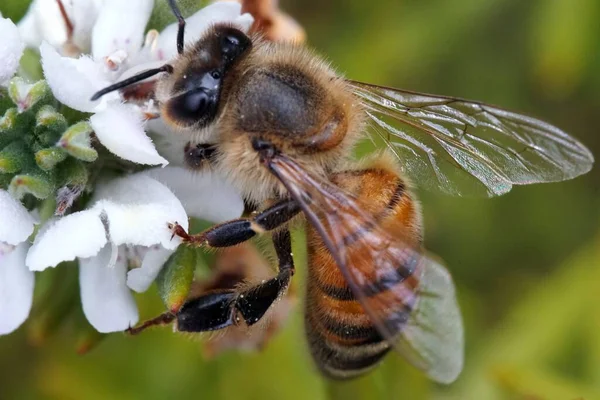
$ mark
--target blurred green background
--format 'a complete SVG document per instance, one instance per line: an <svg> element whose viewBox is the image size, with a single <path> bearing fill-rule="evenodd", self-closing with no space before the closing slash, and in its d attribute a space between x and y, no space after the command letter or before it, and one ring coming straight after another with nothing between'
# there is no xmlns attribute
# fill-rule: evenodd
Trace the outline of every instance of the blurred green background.
<svg viewBox="0 0 600 400"><path fill-rule="evenodd" d="M203 361L199 342L158 328L133 338L118 334L107 336L96 349L81 357L74 350L83 343L72 327L61 327L41 345L33 342L31 321L11 336L0 338L0 399L161 399L168 398L235 399L600 399L600 175L596 167L587 175L570 182L514 188L511 193L496 199L461 199L422 193L427 248L444 259L455 279L466 327L466 368L456 383L445 387L432 384L398 357L389 357L381 368L367 377L350 383L333 384L321 379L312 366L304 341L300 305L290 320L260 354L225 353L212 361ZM532 115L563 128L586 143L597 157L600 153L600 5L597 0L351 0L282 0L280 5L306 27L310 44L327 56L340 71L354 79L420 91L477 99ZM139 298L142 318L153 316L163 308L155 291ZM17 21L29 3L22 0L1 0L0 11ZM298 276L296 286L302 294L304 262L302 234L295 235ZM77 295L65 290L56 290L56 303ZM66 272L65 280L74 278Z"/></svg>

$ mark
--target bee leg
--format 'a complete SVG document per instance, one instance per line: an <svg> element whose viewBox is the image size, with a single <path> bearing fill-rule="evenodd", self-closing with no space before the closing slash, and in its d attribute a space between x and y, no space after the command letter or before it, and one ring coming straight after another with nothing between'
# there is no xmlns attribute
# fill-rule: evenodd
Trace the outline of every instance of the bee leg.
<svg viewBox="0 0 600 400"><path fill-rule="evenodd" d="M146 329L153 326L167 325L175 320L176 316L172 312L167 312L162 314L155 318L146 321L134 327L129 327L125 332L131 335L136 335L140 333Z"/></svg>
<svg viewBox="0 0 600 400"><path fill-rule="evenodd" d="M218 291L206 294L198 298L188 301L177 314L177 327L178 331L195 332L210 331L224 328L238 323L242 319L249 326L258 322L268 310L273 303L284 294L289 285L291 277L294 273L294 268L291 250L291 237L288 229L274 233L273 239L279 262L279 272L276 277L241 291L231 290Z"/></svg>
<svg viewBox="0 0 600 400"><path fill-rule="evenodd" d="M279 271L277 276L246 290L240 294L236 303L236 307L248 325L252 325L258 322L264 315L275 301L284 295L290 283L291 278L295 273L291 248L291 237L288 228L273 234L273 241L278 259Z"/></svg>
<svg viewBox="0 0 600 400"><path fill-rule="evenodd" d="M168 225L175 236L179 236L184 242L194 246L227 247L236 245L246 241L259 234L276 229L290 220L301 211L296 201L291 199L287 199L279 202L250 218L242 218L233 220L214 226L199 234L195 235L188 235L182 227L176 223Z"/></svg>
<svg viewBox="0 0 600 400"><path fill-rule="evenodd" d="M236 294L234 290L224 290L211 292L189 301L185 303L176 316L177 320L177 330L184 332L201 332L221 329L229 326L235 324L236 320L235 309L234 307Z"/></svg>

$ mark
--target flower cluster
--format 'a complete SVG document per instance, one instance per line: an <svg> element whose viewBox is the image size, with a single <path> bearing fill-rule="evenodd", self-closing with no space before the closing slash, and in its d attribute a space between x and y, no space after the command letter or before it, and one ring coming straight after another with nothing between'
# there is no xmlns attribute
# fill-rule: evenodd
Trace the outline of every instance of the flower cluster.
<svg viewBox="0 0 600 400"><path fill-rule="evenodd" d="M99 333L122 331L138 322L138 311L130 290L144 292L169 265L178 262L178 238L172 238L166 222L177 222L188 230L188 217L218 222L240 216L244 207L242 199L230 185L212 172L193 173L177 165L166 165L178 159L155 145L146 132L148 128L161 129L160 117L151 123L147 117L158 118L151 101L141 104L126 103L119 93L112 93L97 101L89 100L94 92L140 71L162 65L176 56L176 24L169 25L161 32L153 30L145 32L154 4L154 0L74 0L67 2L52 0L34 0L27 14L17 26L10 20L0 17L0 189L0 334L7 334L18 328L29 316L34 296L35 272L58 266L68 268L68 261L78 261L81 303L87 320ZM254 20L249 14L242 14L240 3L218 2L201 9L187 19L186 41L195 41L212 23L224 21L248 31ZM25 46L39 50L45 80L33 84L15 75Z"/></svg>

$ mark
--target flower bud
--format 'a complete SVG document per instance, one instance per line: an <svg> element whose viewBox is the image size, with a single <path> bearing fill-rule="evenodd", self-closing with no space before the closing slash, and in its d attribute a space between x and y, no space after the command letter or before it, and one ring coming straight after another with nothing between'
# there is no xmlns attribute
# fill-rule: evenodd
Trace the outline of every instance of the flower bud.
<svg viewBox="0 0 600 400"><path fill-rule="evenodd" d="M55 101L50 88L44 79L32 84L25 81L23 78L15 77L9 83L8 93L11 99L17 106L20 113L28 110L35 106L40 109L44 104L48 104Z"/></svg>
<svg viewBox="0 0 600 400"><path fill-rule="evenodd" d="M167 309L173 313L177 312L185 302L188 296L193 280L198 256L195 249L185 246L179 246L175 253L168 260L158 276L156 282L158 286L159 293Z"/></svg>
<svg viewBox="0 0 600 400"><path fill-rule="evenodd" d="M19 172L23 168L25 161L29 156L25 143L21 141L13 141L2 149L0 152L0 173L15 173Z"/></svg>
<svg viewBox="0 0 600 400"><path fill-rule="evenodd" d="M36 115L36 119L35 134L38 142L45 146L54 146L68 126L66 119L63 115L55 110L53 106L46 105L41 108Z"/></svg>
<svg viewBox="0 0 600 400"><path fill-rule="evenodd" d="M35 159L38 166L43 170L48 171L55 167L59 163L65 160L68 155L64 149L56 147L51 148L43 149L35 153Z"/></svg>
<svg viewBox="0 0 600 400"><path fill-rule="evenodd" d="M65 149L68 154L80 160L88 162L92 162L96 160L98 156L97 152L91 145L90 135L92 132L92 127L88 122L82 121L68 128L63 134L57 144L57 146Z"/></svg>
<svg viewBox="0 0 600 400"><path fill-rule="evenodd" d="M13 176L9 186L9 191L12 196L20 200L28 193L39 199L45 199L53 194L55 187L53 174L45 172L37 167L28 173Z"/></svg>
<svg viewBox="0 0 600 400"><path fill-rule="evenodd" d="M17 119L18 111L16 108L9 108L5 113L0 119L0 138L5 134L7 134L15 128Z"/></svg>

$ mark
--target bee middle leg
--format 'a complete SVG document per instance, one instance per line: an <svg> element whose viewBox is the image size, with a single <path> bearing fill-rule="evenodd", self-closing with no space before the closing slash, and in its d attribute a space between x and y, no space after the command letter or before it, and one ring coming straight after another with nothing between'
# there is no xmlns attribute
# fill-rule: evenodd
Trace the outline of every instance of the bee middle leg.
<svg viewBox="0 0 600 400"><path fill-rule="evenodd" d="M294 273L293 259L291 249L291 237L288 229L283 229L273 234L273 240L278 259L279 272L277 276L251 287L240 290L225 290L211 292L187 302L176 315L177 323L177 330L188 332L198 332L215 330L239 324L242 318L247 326L253 325L261 319L276 300L285 294Z"/></svg>
<svg viewBox="0 0 600 400"><path fill-rule="evenodd" d="M184 243L192 246L225 247L233 246L249 240L258 234L274 230L278 228L289 221L300 212L299 204L292 199L282 200L260 212L256 215L250 218L241 218L228 221L210 228L196 235L190 235L178 224L168 224L174 235L180 237Z"/></svg>

